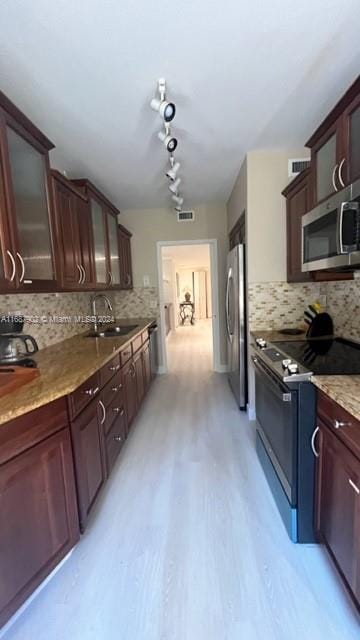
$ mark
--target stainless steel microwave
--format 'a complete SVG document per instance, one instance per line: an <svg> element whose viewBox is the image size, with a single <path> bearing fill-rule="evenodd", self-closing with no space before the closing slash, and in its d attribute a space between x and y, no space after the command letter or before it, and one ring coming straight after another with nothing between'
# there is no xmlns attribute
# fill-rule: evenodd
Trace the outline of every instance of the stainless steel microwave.
<svg viewBox="0 0 360 640"><path fill-rule="evenodd" d="M335 194L330 198L302 217L302 272L327 269L348 270L360 266L360 180L352 185Z"/></svg>

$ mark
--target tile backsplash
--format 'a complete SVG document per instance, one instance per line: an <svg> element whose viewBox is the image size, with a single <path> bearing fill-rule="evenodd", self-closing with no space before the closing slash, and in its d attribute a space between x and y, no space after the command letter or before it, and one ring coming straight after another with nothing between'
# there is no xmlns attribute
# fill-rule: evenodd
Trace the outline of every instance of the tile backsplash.
<svg viewBox="0 0 360 640"><path fill-rule="evenodd" d="M360 278L352 281L340 281L316 283L288 283L282 282L260 283L252 283L248 284L249 304L249 325L251 330L260 330L275 329L287 326L296 326L302 321L304 311L308 304L324 296L326 300L326 309L333 319L335 334L360 341Z"/></svg>
<svg viewBox="0 0 360 640"><path fill-rule="evenodd" d="M313 302L326 292L323 283L304 283L269 282L267 283L251 283L248 285L249 307L248 312L250 330L270 330L282 327L293 327L299 324L303 320L304 312L309 303Z"/></svg>
<svg viewBox="0 0 360 640"><path fill-rule="evenodd" d="M360 278L351 281L327 282L327 309L334 321L335 332L339 335L360 341Z"/></svg>
<svg viewBox="0 0 360 640"><path fill-rule="evenodd" d="M9 314L25 315L34 320L47 318L47 322L27 322L24 327L24 332L33 336L37 341L39 348L43 348L82 332L89 330L89 325L73 320L78 316L88 317L91 313L90 302L92 293L57 293L0 295L0 317ZM113 305L113 315L119 318L142 317L158 317L158 288L138 288L128 291L106 292ZM104 311L100 301L97 309L100 314ZM49 322L50 318L63 319L63 321ZM70 318L72 322L66 322L63 318Z"/></svg>

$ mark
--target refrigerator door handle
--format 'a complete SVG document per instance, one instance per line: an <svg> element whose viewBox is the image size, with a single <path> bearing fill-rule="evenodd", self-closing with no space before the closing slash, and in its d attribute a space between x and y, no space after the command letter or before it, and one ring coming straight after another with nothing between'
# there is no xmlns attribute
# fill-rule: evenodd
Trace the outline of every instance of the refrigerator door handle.
<svg viewBox="0 0 360 640"><path fill-rule="evenodd" d="M226 290L226 323L227 335L230 342L232 341L233 336L230 331L229 314L229 300L230 284L230 280L232 277L232 268L230 267L228 271L227 283Z"/></svg>

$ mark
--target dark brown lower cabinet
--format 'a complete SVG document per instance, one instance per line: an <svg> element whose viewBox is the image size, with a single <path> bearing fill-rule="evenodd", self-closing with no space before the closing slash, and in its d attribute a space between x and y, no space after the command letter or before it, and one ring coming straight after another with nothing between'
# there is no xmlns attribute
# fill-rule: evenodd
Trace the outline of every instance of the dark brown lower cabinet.
<svg viewBox="0 0 360 640"><path fill-rule="evenodd" d="M137 354L135 354L133 361L135 369L136 375L136 384L137 398L137 402L138 408L143 400L145 394L144 379L143 354L142 348L140 349Z"/></svg>
<svg viewBox="0 0 360 640"><path fill-rule="evenodd" d="M150 386L152 378L151 371L151 366L150 347L150 343L148 340L143 347L142 355L143 361L144 388L146 394Z"/></svg>
<svg viewBox="0 0 360 640"><path fill-rule="evenodd" d="M73 445L76 479L81 532L85 529L88 517L99 493L106 480L105 447L104 438L103 423L105 415L105 409L103 404L98 399L94 399L71 424L71 430Z"/></svg>
<svg viewBox="0 0 360 640"><path fill-rule="evenodd" d="M125 395L125 405L127 420L127 429L129 430L137 412L138 403L137 400L137 381L136 370L134 362L131 360L124 366L123 371L123 380Z"/></svg>
<svg viewBox="0 0 360 640"><path fill-rule="evenodd" d="M358 607L360 602L360 461L337 436L321 420L318 420L319 432L317 442L319 453L317 472L317 501L316 526L320 540L326 545L350 593Z"/></svg>
<svg viewBox="0 0 360 640"><path fill-rule="evenodd" d="M127 426L125 408L122 408L112 426L106 437L106 449L107 471L109 475L124 444L127 433Z"/></svg>
<svg viewBox="0 0 360 640"><path fill-rule="evenodd" d="M70 434L69 428L65 428L6 462L0 466L0 511L1 515L0 538L0 628L74 546L79 538L79 530ZM37 412L32 412L32 421Z"/></svg>

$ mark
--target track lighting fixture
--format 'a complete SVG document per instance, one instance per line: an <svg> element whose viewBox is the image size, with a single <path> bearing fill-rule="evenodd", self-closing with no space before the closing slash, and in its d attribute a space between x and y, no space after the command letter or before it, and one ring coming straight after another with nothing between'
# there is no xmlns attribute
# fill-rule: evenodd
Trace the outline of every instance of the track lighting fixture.
<svg viewBox="0 0 360 640"><path fill-rule="evenodd" d="M153 98L150 103L151 108L159 113L160 117L166 122L170 122L174 119L176 111L175 103L169 102L165 99L166 85L165 79L158 79L158 89L160 96L159 98Z"/></svg>
<svg viewBox="0 0 360 640"><path fill-rule="evenodd" d="M177 139L172 136L170 132L170 128L169 125L165 124L165 131L162 131L158 133L158 137L163 143L168 152L172 153L176 149L178 142L177 144Z"/></svg>
<svg viewBox="0 0 360 640"><path fill-rule="evenodd" d="M169 190L176 196L178 196L178 188L181 182L181 180L182 179L178 178L168 186Z"/></svg>
<svg viewBox="0 0 360 640"><path fill-rule="evenodd" d="M180 196L176 195L173 195L172 198L173 201L177 203L177 205L182 205L184 201L184 198Z"/></svg>
<svg viewBox="0 0 360 640"><path fill-rule="evenodd" d="M175 162L173 157L170 157L171 168L166 172L166 176L173 181L175 181L176 177L177 174L180 168L180 164L179 162Z"/></svg>

